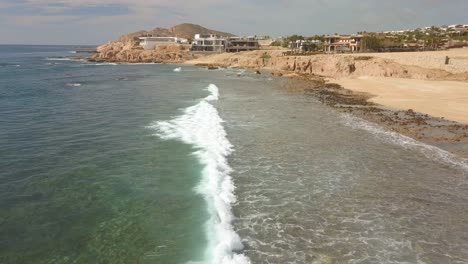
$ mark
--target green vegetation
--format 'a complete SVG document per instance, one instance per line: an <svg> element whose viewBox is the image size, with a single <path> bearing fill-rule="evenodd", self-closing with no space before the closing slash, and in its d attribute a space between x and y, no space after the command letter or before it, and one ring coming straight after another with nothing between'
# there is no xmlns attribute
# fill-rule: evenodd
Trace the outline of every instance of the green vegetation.
<svg viewBox="0 0 468 264"><path fill-rule="evenodd" d="M368 56L358 56L353 59L357 60L366 61L371 59L374 57Z"/></svg>
<svg viewBox="0 0 468 264"><path fill-rule="evenodd" d="M295 35L297 34L290 36L285 39L288 40L290 42L294 42L298 40L303 40L307 39L305 37L301 35Z"/></svg>
<svg viewBox="0 0 468 264"><path fill-rule="evenodd" d="M325 36L323 35L314 35L314 36L306 38L306 40L320 40L318 41L324 42L325 40Z"/></svg>
<svg viewBox="0 0 468 264"><path fill-rule="evenodd" d="M275 41L271 43L270 46L282 46L282 42L280 41Z"/></svg>
<svg viewBox="0 0 468 264"><path fill-rule="evenodd" d="M270 56L266 51L265 54L264 52L260 58L265 59L270 59L271 58L271 54Z"/></svg>
<svg viewBox="0 0 468 264"><path fill-rule="evenodd" d="M324 42L325 38L325 36L323 35L316 35L308 37L301 35L300 35L295 34L284 38L280 41L275 41L269 46L281 46L287 48L288 48L290 43L293 42L300 40L308 41L317 40ZM316 47L313 48L316 49L320 48L317 44Z"/></svg>
<svg viewBox="0 0 468 264"><path fill-rule="evenodd" d="M363 46L368 50L378 50L378 49L383 47L384 45L383 40L380 38L374 35L369 35L362 38Z"/></svg>

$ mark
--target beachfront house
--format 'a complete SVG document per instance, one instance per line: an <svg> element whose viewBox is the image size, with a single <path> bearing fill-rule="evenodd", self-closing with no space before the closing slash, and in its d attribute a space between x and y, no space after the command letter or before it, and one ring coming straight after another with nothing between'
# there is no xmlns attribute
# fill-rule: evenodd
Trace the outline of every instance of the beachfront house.
<svg viewBox="0 0 468 264"><path fill-rule="evenodd" d="M192 43L192 48L190 49L194 52L209 52L218 53L223 52L225 51L225 47L226 39L213 34L196 34Z"/></svg>
<svg viewBox="0 0 468 264"><path fill-rule="evenodd" d="M295 42L291 42L289 46L290 49L295 53L301 53L315 51L322 45L322 42L319 40L296 40Z"/></svg>
<svg viewBox="0 0 468 264"><path fill-rule="evenodd" d="M331 36L326 36L324 44L324 51L327 53L334 53L361 52L362 48L362 41L363 35L333 35Z"/></svg>
<svg viewBox="0 0 468 264"><path fill-rule="evenodd" d="M225 50L227 52L238 52L243 51L258 50L260 45L259 44L258 39L255 37L230 37L226 39Z"/></svg>
<svg viewBox="0 0 468 264"><path fill-rule="evenodd" d="M187 44L188 40L183 38L173 37L159 37L147 36L145 37L141 37L139 38L141 47L146 50L153 50L157 48L159 46L176 45L181 44Z"/></svg>

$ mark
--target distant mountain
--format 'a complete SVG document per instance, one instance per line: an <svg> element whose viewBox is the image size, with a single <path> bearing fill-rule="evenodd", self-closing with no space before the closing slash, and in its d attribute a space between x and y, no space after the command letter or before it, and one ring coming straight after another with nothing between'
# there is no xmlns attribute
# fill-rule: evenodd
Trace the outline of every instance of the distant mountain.
<svg viewBox="0 0 468 264"><path fill-rule="evenodd" d="M136 38L144 36L149 35L157 37L164 37L173 36L180 37L188 39L193 39L195 34L215 34L221 36L229 37L234 35L230 33L218 31L206 28L199 25L192 24L188 23L184 23L175 26L168 29L164 28L156 28L152 30L148 31L140 31L124 35L120 37L118 41L123 42L131 41L136 39Z"/></svg>

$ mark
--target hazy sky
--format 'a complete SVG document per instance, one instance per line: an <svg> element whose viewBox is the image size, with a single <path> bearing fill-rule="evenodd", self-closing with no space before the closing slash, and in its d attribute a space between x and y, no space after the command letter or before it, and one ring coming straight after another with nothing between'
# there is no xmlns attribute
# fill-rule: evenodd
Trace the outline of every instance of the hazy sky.
<svg viewBox="0 0 468 264"><path fill-rule="evenodd" d="M404 29L425 26L461 23L468 24L468 0L296 0L134 0L0 0L0 44L10 43L21 44L99 44L116 38L122 34L157 27L166 27L185 22L195 23L210 28L240 35L268 35L275 36L288 35L296 33L306 35L334 33L355 33L359 31L378 31Z"/></svg>

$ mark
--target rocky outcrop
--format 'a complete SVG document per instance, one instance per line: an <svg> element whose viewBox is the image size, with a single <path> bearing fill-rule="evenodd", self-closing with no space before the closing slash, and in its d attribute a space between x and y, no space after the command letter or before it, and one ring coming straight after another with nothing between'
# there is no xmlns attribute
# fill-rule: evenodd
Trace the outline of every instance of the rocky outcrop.
<svg viewBox="0 0 468 264"><path fill-rule="evenodd" d="M199 25L187 23L183 23L169 28L162 28L158 27L151 30L145 31L140 31L124 35L120 37L117 41L120 42L126 42L136 40L140 37L149 35L156 37L173 37L175 36L188 39L192 39L195 34L214 34L227 37L234 36L233 34L210 29L203 27Z"/></svg>
<svg viewBox="0 0 468 264"><path fill-rule="evenodd" d="M181 63L194 58L190 52L188 46L176 45L160 46L154 50L144 50L138 47L137 46L136 42L130 41L126 42L110 42L97 48L97 52L91 59L91 61L119 62L134 63Z"/></svg>
<svg viewBox="0 0 468 264"><path fill-rule="evenodd" d="M207 34L215 34L223 36L233 36L232 34L224 32L208 29L198 25L184 23L168 29L162 28L158 28L148 31L140 31L128 34L122 36L116 41L109 42L97 48L97 53L89 60L94 61L138 63L181 63L195 58L190 52L188 45L176 45L160 46L154 50L143 50L138 44L138 38L147 35L164 37L169 36L176 36L191 39L196 33Z"/></svg>
<svg viewBox="0 0 468 264"><path fill-rule="evenodd" d="M263 51L258 51L244 52L232 54L220 54L208 56L189 62L191 64L210 64L222 67L244 68L257 69L266 69L279 73L288 74L315 75L332 78L357 77L362 76L407 78L437 80L468 81L468 73L454 73L439 69L431 69L419 66L409 65L403 65L388 59L370 56L336 55L291 56L284 56L282 51Z"/></svg>

